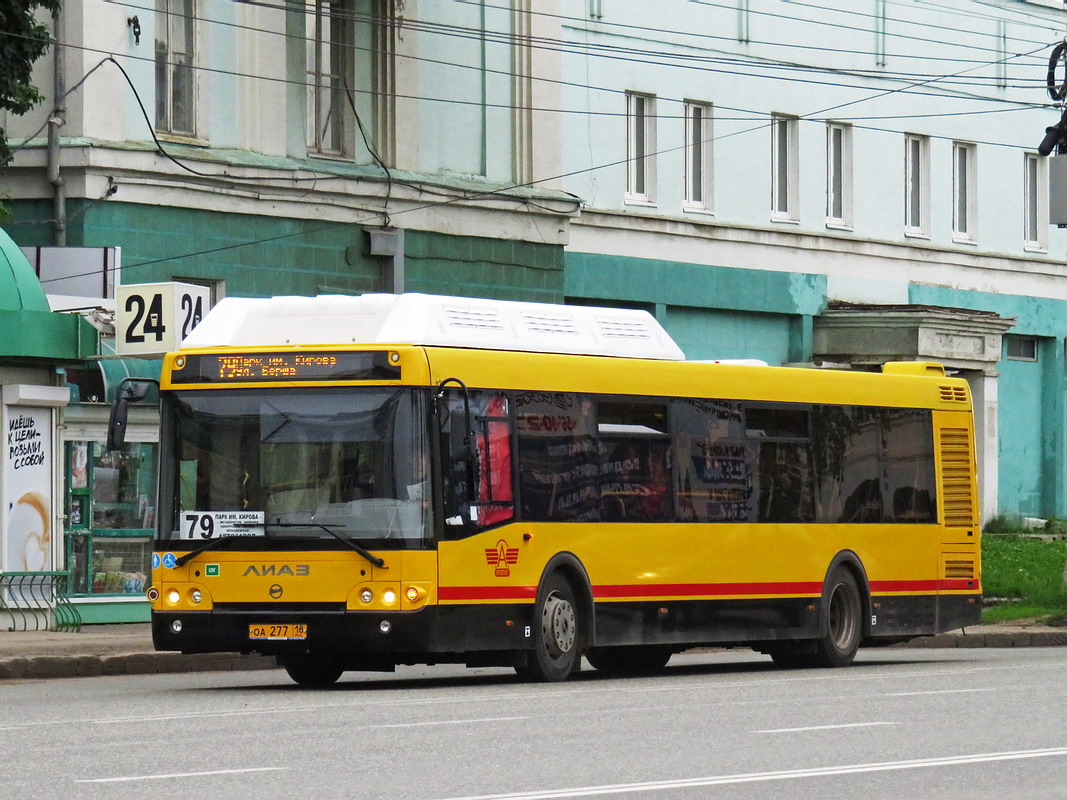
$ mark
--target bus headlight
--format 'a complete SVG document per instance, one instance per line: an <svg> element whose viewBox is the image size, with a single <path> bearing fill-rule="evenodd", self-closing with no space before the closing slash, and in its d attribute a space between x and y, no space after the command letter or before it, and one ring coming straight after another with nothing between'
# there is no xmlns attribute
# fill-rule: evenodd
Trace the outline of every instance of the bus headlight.
<svg viewBox="0 0 1067 800"><path fill-rule="evenodd" d="M199 604L202 600L202 594L201 590L193 588L190 593L190 597L191 601L195 604Z"/></svg>
<svg viewBox="0 0 1067 800"><path fill-rule="evenodd" d="M183 625L180 619L176 619L171 622L170 627L171 631L175 634L178 634L182 631Z"/></svg>
<svg viewBox="0 0 1067 800"><path fill-rule="evenodd" d="M174 605L178 604L180 600L180 592L176 589L170 589L167 594L167 600L169 604Z"/></svg>
<svg viewBox="0 0 1067 800"><path fill-rule="evenodd" d="M370 603L373 599L373 592L369 589L363 589L360 593L360 598L362 602L366 603Z"/></svg>
<svg viewBox="0 0 1067 800"><path fill-rule="evenodd" d="M392 605L396 602L397 598L396 592L391 589L388 589L383 592L382 599L385 605Z"/></svg>

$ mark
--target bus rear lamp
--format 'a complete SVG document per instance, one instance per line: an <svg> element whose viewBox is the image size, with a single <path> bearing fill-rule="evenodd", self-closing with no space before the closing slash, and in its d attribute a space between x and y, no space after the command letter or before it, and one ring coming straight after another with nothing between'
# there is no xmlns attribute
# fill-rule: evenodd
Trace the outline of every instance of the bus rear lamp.
<svg viewBox="0 0 1067 800"><path fill-rule="evenodd" d="M408 602L413 603L417 601L420 596L420 592L418 588L414 586L408 586L405 592L405 596Z"/></svg>
<svg viewBox="0 0 1067 800"><path fill-rule="evenodd" d="M150 587L147 591L146 595L148 600L154 603L159 597L159 593L158 589L154 587Z"/></svg>
<svg viewBox="0 0 1067 800"><path fill-rule="evenodd" d="M193 589L190 593L190 597L191 601L195 604L199 604L202 600L202 592L198 589Z"/></svg>
<svg viewBox="0 0 1067 800"><path fill-rule="evenodd" d="M383 602L387 605L393 605L397 599L397 595L395 591L388 589L383 592L382 598Z"/></svg>
<svg viewBox="0 0 1067 800"><path fill-rule="evenodd" d="M360 599L365 603L370 603L373 599L373 592L369 589L363 589L360 594Z"/></svg>
<svg viewBox="0 0 1067 800"><path fill-rule="evenodd" d="M181 633L183 627L183 623L180 619L176 619L171 622L170 627L172 633L177 634Z"/></svg>
<svg viewBox="0 0 1067 800"><path fill-rule="evenodd" d="M171 605L175 605L179 603L180 599L180 592L176 589L170 589L167 594L167 600Z"/></svg>

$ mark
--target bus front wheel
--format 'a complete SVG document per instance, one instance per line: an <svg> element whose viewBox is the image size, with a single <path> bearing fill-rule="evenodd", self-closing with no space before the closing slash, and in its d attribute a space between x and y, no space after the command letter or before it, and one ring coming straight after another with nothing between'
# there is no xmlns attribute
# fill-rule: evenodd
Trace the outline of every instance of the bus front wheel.
<svg viewBox="0 0 1067 800"><path fill-rule="evenodd" d="M557 573L549 576L539 592L532 632L534 645L526 665L517 669L520 675L530 680L552 682L564 680L579 667L580 652L579 617L573 590L567 580Z"/></svg>
<svg viewBox="0 0 1067 800"><path fill-rule="evenodd" d="M314 687L324 687L334 684L340 677L343 672L342 668L338 666L335 659L329 656L300 655L288 657L282 660L283 665L290 678L299 685Z"/></svg>

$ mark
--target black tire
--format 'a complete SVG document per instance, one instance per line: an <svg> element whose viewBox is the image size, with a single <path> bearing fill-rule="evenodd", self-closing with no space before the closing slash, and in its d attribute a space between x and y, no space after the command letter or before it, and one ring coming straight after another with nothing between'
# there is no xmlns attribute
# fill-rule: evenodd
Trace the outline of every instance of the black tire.
<svg viewBox="0 0 1067 800"><path fill-rule="evenodd" d="M858 585L854 576L848 569L839 568L833 573L824 588L819 622L820 634L817 639L781 644L766 650L776 665L785 668L818 667L842 667L850 665L854 659L863 635L863 606Z"/></svg>
<svg viewBox="0 0 1067 800"><path fill-rule="evenodd" d="M325 687L334 684L344 671L331 656L302 655L289 657L283 659L283 665L290 678L299 685L313 687Z"/></svg>
<svg viewBox="0 0 1067 800"><path fill-rule="evenodd" d="M529 680L547 682L563 681L580 666L581 645L579 612L571 584L557 572L547 578L539 590L532 627L534 646L525 666L517 668L518 674Z"/></svg>
<svg viewBox="0 0 1067 800"><path fill-rule="evenodd" d="M599 647L588 650L585 655L591 666L600 671L610 675L627 676L650 675L661 671L666 665L672 654L671 648L667 646L646 645L640 646Z"/></svg>

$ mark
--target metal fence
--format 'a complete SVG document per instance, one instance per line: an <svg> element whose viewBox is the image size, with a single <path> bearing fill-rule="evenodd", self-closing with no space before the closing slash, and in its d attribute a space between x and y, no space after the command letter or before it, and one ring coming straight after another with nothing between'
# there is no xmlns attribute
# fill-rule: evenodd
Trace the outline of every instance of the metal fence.
<svg viewBox="0 0 1067 800"><path fill-rule="evenodd" d="M43 571L39 572L0 572L0 609L10 616L9 631L48 630L75 632L80 630L82 622L78 608L71 603L67 592L70 576L69 571Z"/></svg>

